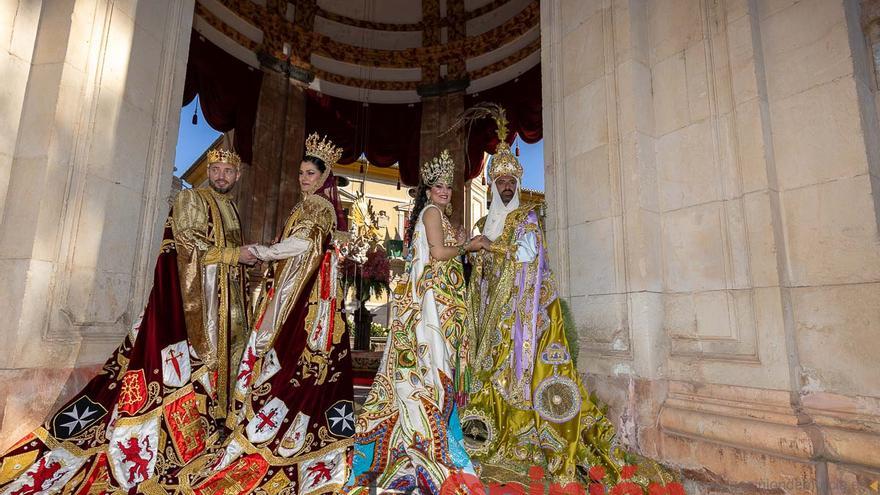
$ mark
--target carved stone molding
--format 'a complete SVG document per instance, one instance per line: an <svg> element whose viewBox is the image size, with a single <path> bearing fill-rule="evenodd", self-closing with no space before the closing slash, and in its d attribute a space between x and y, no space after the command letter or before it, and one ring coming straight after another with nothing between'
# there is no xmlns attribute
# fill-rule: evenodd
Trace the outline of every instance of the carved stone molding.
<svg viewBox="0 0 880 495"><path fill-rule="evenodd" d="M78 342L82 340L101 342L116 342L140 312L152 281L152 269L164 218L168 210L166 200L171 186L173 142L169 137L176 134L178 115L185 73L185 57L180 57L187 52L192 15L193 0L181 2L172 2L162 25L162 43L158 57L157 80L151 94L150 123L145 156L132 156L131 160L142 160L144 171L141 184L133 182L131 186L141 189L135 203L140 203L138 222L131 224L130 241L133 252L129 283L122 287L103 287L95 281L102 276L101 267L95 268L90 281L76 275L77 249L92 242L91 238L101 233L81 231L81 223L96 212L90 209L89 182L96 173L94 169L96 141L100 139L98 121L104 130L109 126L106 115L101 113L100 106L115 97L122 101L127 97L124 89L117 95L105 79L105 72L115 70L111 47L120 33L110 29L115 10L122 7L113 2L100 2L96 5L95 20L90 35L90 51L83 81L83 93L76 116L75 135L69 161L70 173L67 185L65 206L60 223L60 239L55 280L47 306L49 317L43 338L58 342ZM102 304L101 298L115 301L113 308L102 317L96 317L92 308ZM83 281L94 283L91 291ZM112 208L108 201L103 207Z"/></svg>
<svg viewBox="0 0 880 495"><path fill-rule="evenodd" d="M693 453L703 449L719 453L731 448L740 453L733 461L746 466L759 460L765 465L771 465L770 459L790 466L799 464L808 472L828 470L826 463L847 466L859 466L863 469L880 470L880 453L876 447L880 442L880 400L875 398L853 397L822 393L802 397L803 407L792 405L792 396L787 391L731 386L669 382L668 396L661 409L659 423L662 433L669 441L661 455L665 461L685 469L697 469L722 474L726 469L721 460L708 457L692 457ZM777 472L752 469L749 473L754 479L735 479L756 484L785 481L802 468L786 469ZM688 450L679 448L678 442L695 445ZM824 482L820 477L809 481L818 487Z"/></svg>
<svg viewBox="0 0 880 495"><path fill-rule="evenodd" d="M669 395L661 410L660 425L665 433L706 441L710 441L777 454L808 459L816 453L811 437L800 427L798 416L790 402L790 394L785 391L772 391L739 387L671 382L669 388Z"/></svg>
<svg viewBox="0 0 880 495"><path fill-rule="evenodd" d="M880 398L864 397L851 397L823 392L800 396L803 410L819 428L822 434L824 449L824 456L836 462L862 465L880 469L880 426Z"/></svg>

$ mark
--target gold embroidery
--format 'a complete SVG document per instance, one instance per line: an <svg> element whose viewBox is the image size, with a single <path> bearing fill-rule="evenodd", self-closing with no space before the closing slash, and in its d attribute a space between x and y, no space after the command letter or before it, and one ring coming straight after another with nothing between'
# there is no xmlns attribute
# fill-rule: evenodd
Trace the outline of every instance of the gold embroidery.
<svg viewBox="0 0 880 495"><path fill-rule="evenodd" d="M298 361L298 365L302 366L302 376L304 379L315 375L315 385L321 385L325 382L329 365L329 355L321 352L314 352L306 346Z"/></svg>
<svg viewBox="0 0 880 495"><path fill-rule="evenodd" d="M275 275L275 292L279 293L283 287L288 295L275 322L265 350L270 349L282 326L309 279L306 275L314 272L320 263L325 241L335 223L335 213L330 203L325 198L315 195L307 195L294 209L288 218L283 233L284 238L294 236L311 241L311 248L307 252L293 258L273 262L271 270ZM262 290L258 309L254 314L255 323L265 311L270 300L266 290Z"/></svg>
<svg viewBox="0 0 880 495"><path fill-rule="evenodd" d="M285 474L283 469L281 469L268 481L260 487L266 495L277 495L292 482Z"/></svg>
<svg viewBox="0 0 880 495"><path fill-rule="evenodd" d="M14 479L20 474L29 468L36 460L39 452L36 449L30 452L26 452L15 456L10 456L3 459L2 465L0 465L0 484L4 484Z"/></svg>
<svg viewBox="0 0 880 495"><path fill-rule="evenodd" d="M218 405L214 413L219 417L226 417L230 376L244 346L246 315L244 304L242 268L236 264L238 248L241 244L241 234L237 211L228 196L217 193L210 189L183 190L175 200L171 225L177 250L178 268L189 341L202 361L218 373L216 390ZM202 281L204 265L213 257L225 262L216 264L219 303L218 307L217 338L213 339L207 334L206 319ZM216 353L212 350L211 341L219 343Z"/></svg>

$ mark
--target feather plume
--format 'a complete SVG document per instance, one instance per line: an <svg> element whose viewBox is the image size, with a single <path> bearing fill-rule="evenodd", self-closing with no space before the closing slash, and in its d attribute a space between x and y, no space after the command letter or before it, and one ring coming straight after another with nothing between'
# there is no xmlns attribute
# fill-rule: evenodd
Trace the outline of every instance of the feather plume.
<svg viewBox="0 0 880 495"><path fill-rule="evenodd" d="M504 143L508 133L508 123L505 110L501 105L491 102L481 102L465 110L457 116L455 122L448 128L440 134L442 136L462 128L466 128L465 133L465 143L469 142L473 124L478 120L485 118L490 118L494 120L497 128L496 133L502 143ZM469 157L466 151L465 156L466 162L469 162Z"/></svg>
<svg viewBox="0 0 880 495"><path fill-rule="evenodd" d="M497 103L487 102L481 102L465 110L457 116L456 120L451 126L441 133L441 136L449 133L467 125L467 133L469 137L471 127L475 121L485 118L492 118L496 123L498 136L502 141L506 139L508 132L506 114L505 109Z"/></svg>

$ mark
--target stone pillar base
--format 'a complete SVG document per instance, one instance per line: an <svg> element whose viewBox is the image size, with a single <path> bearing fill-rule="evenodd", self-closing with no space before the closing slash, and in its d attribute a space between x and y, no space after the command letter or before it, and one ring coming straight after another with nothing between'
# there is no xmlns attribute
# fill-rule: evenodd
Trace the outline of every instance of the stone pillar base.
<svg viewBox="0 0 880 495"><path fill-rule="evenodd" d="M880 488L880 401L872 398L855 398L822 393L793 398L789 392L734 386L611 377L587 376L588 389L609 402L609 415L618 425L618 435L622 444L681 472L689 494L844 494L879 493L874 487Z"/></svg>

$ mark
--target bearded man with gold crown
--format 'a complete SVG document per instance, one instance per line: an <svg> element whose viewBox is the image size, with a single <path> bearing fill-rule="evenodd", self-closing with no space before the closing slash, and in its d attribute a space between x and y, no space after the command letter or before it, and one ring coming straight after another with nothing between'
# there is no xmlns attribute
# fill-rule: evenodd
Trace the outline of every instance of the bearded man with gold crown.
<svg viewBox="0 0 880 495"><path fill-rule="evenodd" d="M465 282L460 255L487 247L484 241L466 241L461 238L447 217L446 210L450 206L454 166L448 151L444 150L439 156L424 164L421 170L421 179L410 220L406 281L396 287L391 306L392 323L379 370L356 424L356 440L352 475L345 493L356 494L375 493L375 489L397 493L439 494L444 483L456 475L475 477L471 463L464 449L456 402L458 375L467 346L465 339Z"/></svg>
<svg viewBox="0 0 880 495"><path fill-rule="evenodd" d="M219 148L208 153L209 187L179 192L165 224L164 235L154 274L154 283L144 312L97 376L36 430L3 455L0 470L0 494L61 493L145 493L142 487L157 483L164 474L188 464L226 436L225 418L233 414L230 399L231 387L248 334L244 264L253 264L257 259L242 243L239 216L229 193L241 175L241 161L235 152Z"/></svg>
<svg viewBox="0 0 880 495"><path fill-rule="evenodd" d="M540 466L549 481L565 483L578 481L578 469L601 465L615 481L623 464L622 451L615 448L613 426L587 394L580 380L565 333L563 314L550 264L541 217L537 207L519 204L523 168L507 143L507 122L502 108L490 104L471 111L472 115L494 117L498 130L499 145L490 162L491 202L488 215L479 220L476 227L491 243L488 249L472 255L472 269L467 301L472 342L469 360L469 400L461 415L467 451L477 466L484 481L529 483L529 467Z"/></svg>

